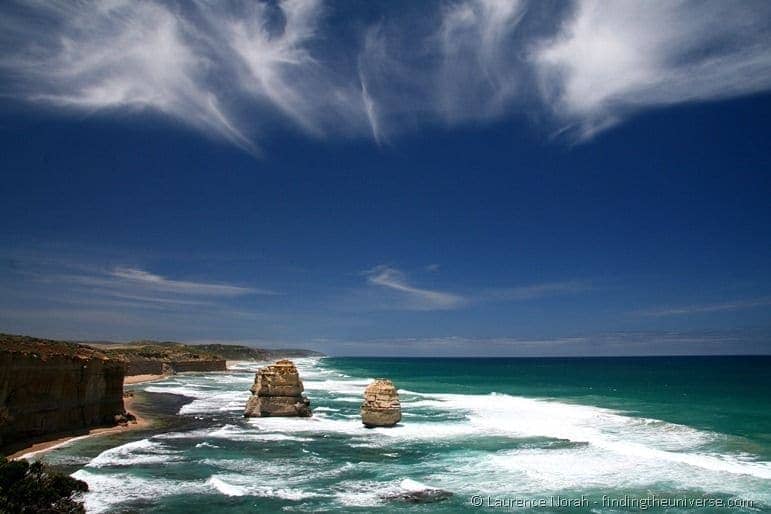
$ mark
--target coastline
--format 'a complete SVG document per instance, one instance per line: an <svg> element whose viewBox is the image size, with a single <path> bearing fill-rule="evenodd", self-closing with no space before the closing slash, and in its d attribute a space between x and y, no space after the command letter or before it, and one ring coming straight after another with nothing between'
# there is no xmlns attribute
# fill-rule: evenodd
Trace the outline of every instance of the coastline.
<svg viewBox="0 0 771 514"><path fill-rule="evenodd" d="M153 419L144 412L139 412L134 405L134 400L133 396L124 397L124 407L127 412L131 412L135 417L135 422L130 422L126 426L118 425L111 427L101 427L91 429L84 433L80 431L76 433L63 433L58 436L48 440L32 444L7 456L8 460L23 459L28 459L45 453L56 448L62 447L75 441L98 436L144 429L153 425ZM146 381L156 380L166 377L162 375L157 378L141 380Z"/></svg>
<svg viewBox="0 0 771 514"><path fill-rule="evenodd" d="M136 408L133 396L124 396L124 410L135 416L135 421L127 424L107 427L98 427L87 430L81 430L56 434L50 434L51 438L43 441L36 442L11 454L6 456L9 460L20 459L27 459L41 455L49 451L86 438L144 429L151 427L155 421L154 416L144 410ZM124 377L124 387L134 385L167 379L171 374L143 374L141 375L133 375Z"/></svg>

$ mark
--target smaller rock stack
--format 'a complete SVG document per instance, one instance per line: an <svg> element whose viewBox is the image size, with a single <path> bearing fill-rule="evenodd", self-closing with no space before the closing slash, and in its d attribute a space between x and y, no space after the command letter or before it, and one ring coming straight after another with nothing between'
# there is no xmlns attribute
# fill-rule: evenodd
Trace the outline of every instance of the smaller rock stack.
<svg viewBox="0 0 771 514"><path fill-rule="evenodd" d="M280 360L273 364L260 369L256 374L254 383L250 389L252 395L247 402L244 414L245 417L267 417L271 416L294 417L310 417L312 413L310 407L310 402L302 393L304 388L296 367L291 360Z"/></svg>
<svg viewBox="0 0 771 514"><path fill-rule="evenodd" d="M379 427L391 427L397 424L401 419L401 410L399 398L396 388L390 379L377 379L367 387L364 393L364 401L361 407L361 415L363 424L368 428Z"/></svg>

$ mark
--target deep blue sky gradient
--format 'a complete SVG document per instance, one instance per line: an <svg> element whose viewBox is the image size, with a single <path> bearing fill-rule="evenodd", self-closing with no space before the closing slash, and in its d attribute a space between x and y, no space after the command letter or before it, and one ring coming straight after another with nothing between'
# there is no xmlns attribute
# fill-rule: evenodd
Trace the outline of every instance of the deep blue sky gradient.
<svg viewBox="0 0 771 514"><path fill-rule="evenodd" d="M3 200L0 204L0 330L66 338L228 340L312 346L336 353L378 353L366 342L416 338L415 348L400 346L400 353L426 353L420 339L463 338L545 339L613 332L771 329L771 147L770 143L771 95L760 95L736 100L688 105L648 111L589 141L573 146L515 118L487 126L435 127L400 136L383 147L364 139L317 140L280 127L262 141L263 156L257 157L148 113L66 117L0 102L0 163ZM174 279L271 289L276 295L249 295L219 300L215 310L166 312L138 307L106 307L115 317L88 316L83 291L42 277L78 270L131 267ZM476 298L491 290L570 282L580 284L578 290L519 299L481 300L448 310L401 308L378 301L382 289L368 282L366 272L381 264L401 271L413 286ZM771 349L767 336L753 351ZM475 353L470 342L461 353ZM654 345L652 353L671 353ZM668 308L687 312L662 314ZM516 346L501 353L517 354ZM587 353L580 347L567 353Z"/></svg>

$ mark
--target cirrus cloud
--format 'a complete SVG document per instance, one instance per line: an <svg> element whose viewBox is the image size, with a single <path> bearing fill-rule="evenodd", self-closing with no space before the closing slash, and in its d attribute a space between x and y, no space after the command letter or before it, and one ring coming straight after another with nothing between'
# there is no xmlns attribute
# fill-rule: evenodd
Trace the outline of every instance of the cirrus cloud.
<svg viewBox="0 0 771 514"><path fill-rule="evenodd" d="M411 5L407 10L384 4L375 16L319 0L287 0L276 2L143 1L113 0L106 2L7 1L0 5L0 94L64 112L153 112L257 154L260 140L280 121L316 138L369 137L380 143L429 125L454 126L513 117L549 120L548 128L584 141L643 110L680 103L721 99L767 91L771 84L771 8L767 2L582 0L557 4L520 0L438 0Z"/></svg>

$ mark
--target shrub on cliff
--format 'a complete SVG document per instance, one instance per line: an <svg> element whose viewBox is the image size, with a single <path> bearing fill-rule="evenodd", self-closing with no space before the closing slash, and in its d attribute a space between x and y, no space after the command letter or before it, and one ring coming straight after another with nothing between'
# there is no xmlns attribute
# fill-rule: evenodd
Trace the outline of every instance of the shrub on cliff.
<svg viewBox="0 0 771 514"><path fill-rule="evenodd" d="M87 483L51 470L39 462L30 463L23 459L19 460L8 460L4 457L0 457L0 513L17 514L73 514L85 512L83 504L76 500L76 495L88 491Z"/></svg>

